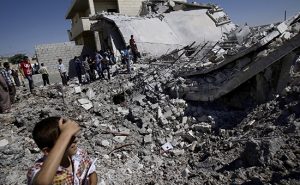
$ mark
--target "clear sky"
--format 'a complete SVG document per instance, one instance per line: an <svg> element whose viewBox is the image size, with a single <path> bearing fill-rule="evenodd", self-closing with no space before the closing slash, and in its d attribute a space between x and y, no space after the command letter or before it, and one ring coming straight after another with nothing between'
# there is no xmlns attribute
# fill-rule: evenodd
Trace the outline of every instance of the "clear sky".
<svg viewBox="0 0 300 185"><path fill-rule="evenodd" d="M0 0L0 56L6 56L18 53L23 53L31 55L34 53L34 46L40 44L63 42L69 41L68 39L67 30L70 29L70 21L65 19L65 15L72 1L73 0ZM215 3L222 7L234 23L239 24L243 24L246 22L250 25L259 25L282 21L284 17L284 11L287 10L287 17L289 17L300 11L300 0L196 0L197 2L208 3Z"/></svg>

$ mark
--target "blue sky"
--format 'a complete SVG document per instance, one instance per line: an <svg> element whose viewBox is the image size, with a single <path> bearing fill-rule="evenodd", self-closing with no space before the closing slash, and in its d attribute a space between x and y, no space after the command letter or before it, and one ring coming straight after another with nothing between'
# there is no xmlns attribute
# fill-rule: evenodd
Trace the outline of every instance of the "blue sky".
<svg viewBox="0 0 300 185"><path fill-rule="evenodd" d="M67 29L70 29L70 21L65 19L65 15L72 1L73 0L0 0L0 55L6 56L18 53L34 54L34 45L49 43L64 42L68 41ZM209 0L198 1L196 2L209 3L215 3L222 7L235 24L243 24L246 22L250 25L259 25L282 21L284 16L284 11L287 10L287 17L289 17L300 11L300 0Z"/></svg>

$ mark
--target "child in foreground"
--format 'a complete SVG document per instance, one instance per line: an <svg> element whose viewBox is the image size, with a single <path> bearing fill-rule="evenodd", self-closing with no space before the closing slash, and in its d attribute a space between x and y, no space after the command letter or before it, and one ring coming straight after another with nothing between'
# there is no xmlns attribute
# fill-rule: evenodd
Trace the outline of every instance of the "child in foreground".
<svg viewBox="0 0 300 185"><path fill-rule="evenodd" d="M60 117L49 117L37 123L34 128L33 133L33 139L44 155L41 159L37 160L34 165L29 170L27 176L28 185L47 185L51 184L56 185L97 185L97 176L94 163L85 152L77 147L76 142L76 134L79 132L80 128L76 122L69 119L64 119Z"/></svg>

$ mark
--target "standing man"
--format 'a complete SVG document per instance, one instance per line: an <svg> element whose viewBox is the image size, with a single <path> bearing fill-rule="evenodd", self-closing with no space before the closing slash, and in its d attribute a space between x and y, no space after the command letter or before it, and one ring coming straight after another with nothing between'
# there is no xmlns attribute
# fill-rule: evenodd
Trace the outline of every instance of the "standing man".
<svg viewBox="0 0 300 185"><path fill-rule="evenodd" d="M38 72L38 73L42 74L42 77L43 81L45 87L47 84L50 85L49 78L48 70L47 69L44 65L44 63L41 63L41 67Z"/></svg>
<svg viewBox="0 0 300 185"><path fill-rule="evenodd" d="M11 74L10 66L8 62L3 63L4 69L1 70L1 73L5 80L8 87L10 98L10 103L14 103L15 96L16 94L16 90L12 75Z"/></svg>
<svg viewBox="0 0 300 185"><path fill-rule="evenodd" d="M30 92L33 93L34 85L34 83L32 77L32 67L27 56L25 56L21 62L20 65L20 70L22 74L22 76L28 80L29 84Z"/></svg>
<svg viewBox="0 0 300 185"><path fill-rule="evenodd" d="M75 63L75 67L77 76L80 84L82 83L82 61L78 58L80 57L75 56L73 60Z"/></svg>
<svg viewBox="0 0 300 185"><path fill-rule="evenodd" d="M3 76L2 75L1 73L0 76L0 113L8 113L10 111L11 105L9 95L9 90L6 82Z"/></svg>
<svg viewBox="0 0 300 185"><path fill-rule="evenodd" d="M96 52L95 58L96 64L96 70L100 80L101 77L102 79L101 73L102 75L102 67L101 63L103 59L102 54L101 56L100 51Z"/></svg>
<svg viewBox="0 0 300 185"><path fill-rule="evenodd" d="M62 79L62 83L65 87L67 84L67 73L66 75L67 71L65 68L64 64L62 64L62 59L58 59L58 64L59 62L58 69L59 71Z"/></svg>
<svg viewBox="0 0 300 185"><path fill-rule="evenodd" d="M21 84L20 83L19 75L18 72L19 74L18 70L13 68L12 70L11 68L12 73L11 74L17 87L20 87Z"/></svg>
<svg viewBox="0 0 300 185"><path fill-rule="evenodd" d="M138 56L139 54L136 43L134 39L133 35L131 35L131 39L129 40L130 46L132 52L133 58L133 62L136 63L137 61Z"/></svg>

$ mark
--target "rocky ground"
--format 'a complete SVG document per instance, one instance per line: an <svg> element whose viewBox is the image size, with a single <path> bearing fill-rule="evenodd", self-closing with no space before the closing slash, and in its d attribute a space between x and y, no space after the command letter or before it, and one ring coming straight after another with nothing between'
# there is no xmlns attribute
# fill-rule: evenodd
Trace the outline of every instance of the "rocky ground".
<svg viewBox="0 0 300 185"><path fill-rule="evenodd" d="M79 86L75 80L71 81L69 86L63 88L59 85L54 84L50 86L36 88L36 94L32 95L23 88L18 89L17 102L13 105L12 113L0 115L1 128L0 135L0 174L1 184L26 184L26 171L40 155L39 151L31 137L31 132L35 123L45 117L59 115L69 117L77 121L82 128L79 146L86 149L93 158L97 158L97 172L100 184L160 184L296 184L300 184L300 146L299 142L300 114L300 95L297 83L291 83L285 96L277 96L272 100L263 104L241 110L232 109L226 106L210 105L192 102L174 98L164 93L164 88L167 82L165 70L160 71L165 75L160 75L155 68L145 64L136 66L135 74L118 74L109 81L103 80Z"/></svg>

